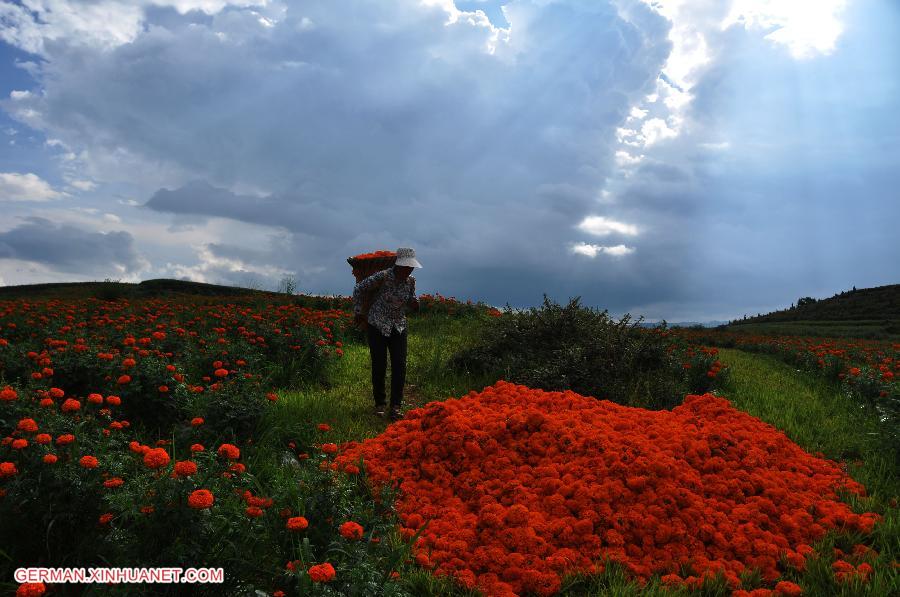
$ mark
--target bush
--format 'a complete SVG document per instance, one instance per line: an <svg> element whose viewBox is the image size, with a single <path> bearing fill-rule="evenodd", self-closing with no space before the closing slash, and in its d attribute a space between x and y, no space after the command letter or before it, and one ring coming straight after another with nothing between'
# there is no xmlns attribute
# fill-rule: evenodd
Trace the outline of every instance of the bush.
<svg viewBox="0 0 900 597"><path fill-rule="evenodd" d="M482 374L492 373L508 381L546 390L570 390L625 405L657 409L669 408L680 403L688 389L677 358L668 352L669 341L664 334L649 333L640 327L641 318L633 322L627 313L618 323L609 317L606 310L599 311L580 305L580 296L573 299L564 307L548 299L545 294L542 307L516 313L509 309L487 327L475 346L457 353L450 361L450 367L456 370Z"/></svg>
<svg viewBox="0 0 900 597"><path fill-rule="evenodd" d="M123 283L118 279L112 280L106 277L103 282L97 283L97 287L94 294L96 298L105 301L113 301L125 298L129 298L131 294L131 289L127 284Z"/></svg>

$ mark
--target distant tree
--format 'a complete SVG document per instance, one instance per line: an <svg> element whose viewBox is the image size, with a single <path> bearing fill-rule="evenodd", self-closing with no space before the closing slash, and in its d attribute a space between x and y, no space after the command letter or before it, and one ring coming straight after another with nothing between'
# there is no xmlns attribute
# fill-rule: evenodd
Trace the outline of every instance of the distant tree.
<svg viewBox="0 0 900 597"><path fill-rule="evenodd" d="M292 274L286 274L281 280L278 288L278 292L290 295L296 294L298 285L294 275Z"/></svg>
<svg viewBox="0 0 900 597"><path fill-rule="evenodd" d="M809 297L803 297L799 299L798 298L797 305L798 307L802 307L808 305L815 304L813 303L817 302L815 298Z"/></svg>
<svg viewBox="0 0 900 597"><path fill-rule="evenodd" d="M852 291L850 292L856 292L857 290L855 286L855 284L852 288Z"/></svg>

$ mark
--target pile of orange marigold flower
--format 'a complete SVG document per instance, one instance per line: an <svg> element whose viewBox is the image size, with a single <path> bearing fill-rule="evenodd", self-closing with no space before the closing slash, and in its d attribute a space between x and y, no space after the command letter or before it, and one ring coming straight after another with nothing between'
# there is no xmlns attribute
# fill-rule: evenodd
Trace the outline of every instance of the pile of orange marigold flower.
<svg viewBox="0 0 900 597"><path fill-rule="evenodd" d="M552 594L560 590L562 573L572 570L601 571L603 557L623 563L640 583L659 573L666 584L698 585L720 570L734 590L740 589L739 574L746 568L758 568L768 583L780 578L779 560L782 553L795 564L813 552L809 545L833 527L870 532L879 515L855 513L835 495L838 487L863 496L866 490L846 475L836 463L810 455L775 428L732 407L728 400L708 394L686 396L684 404L669 411L649 411L567 392L547 392L500 381L482 391L416 408L378 437L342 445L334 464L341 469L364 458L370 481L376 486L392 481L402 489L397 506L405 538L431 519L416 543L416 562L438 574L449 574L468 587L477 587L489 595ZM678 576L683 564L693 572L685 578Z"/></svg>
<svg viewBox="0 0 900 597"><path fill-rule="evenodd" d="M388 257L396 257L396 252L392 251L383 250L379 250L374 252L359 254L352 257L349 259L357 260L361 260L377 258Z"/></svg>

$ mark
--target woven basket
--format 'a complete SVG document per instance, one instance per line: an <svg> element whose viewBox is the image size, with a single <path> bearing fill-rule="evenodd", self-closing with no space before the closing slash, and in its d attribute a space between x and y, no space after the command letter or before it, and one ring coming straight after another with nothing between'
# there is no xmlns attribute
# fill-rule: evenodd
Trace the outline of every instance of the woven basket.
<svg viewBox="0 0 900 597"><path fill-rule="evenodd" d="M347 261L352 268L352 272L355 278L357 283L369 276L379 271L392 267L396 261L396 253L389 251L375 251L377 252L358 255L348 258Z"/></svg>

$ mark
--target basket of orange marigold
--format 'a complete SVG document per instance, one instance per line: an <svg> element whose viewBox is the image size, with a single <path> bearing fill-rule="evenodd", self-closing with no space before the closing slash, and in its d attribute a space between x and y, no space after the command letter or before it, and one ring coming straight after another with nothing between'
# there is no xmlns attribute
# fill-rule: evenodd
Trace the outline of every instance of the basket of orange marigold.
<svg viewBox="0 0 900 597"><path fill-rule="evenodd" d="M369 276L381 270L387 269L393 266L396 260L396 253L392 251L379 250L374 252L361 254L348 258L347 261L352 268L352 272L355 278L357 283Z"/></svg>

